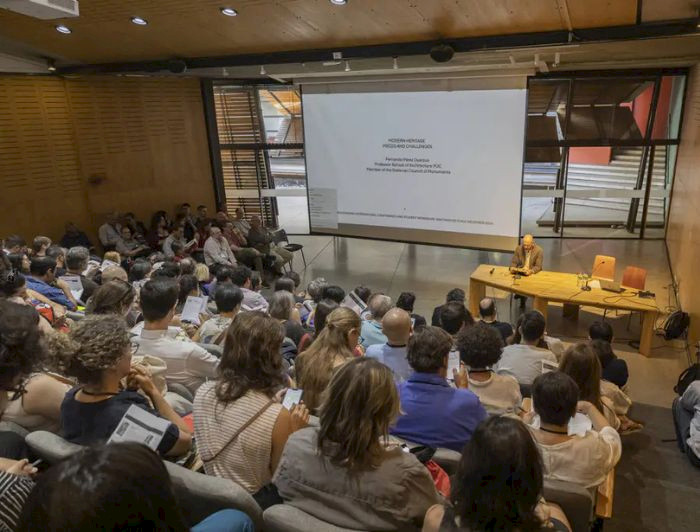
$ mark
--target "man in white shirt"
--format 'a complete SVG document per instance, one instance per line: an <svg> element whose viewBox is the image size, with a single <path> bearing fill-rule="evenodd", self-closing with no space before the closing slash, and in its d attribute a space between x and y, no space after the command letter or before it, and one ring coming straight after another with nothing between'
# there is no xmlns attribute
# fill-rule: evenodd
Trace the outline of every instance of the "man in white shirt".
<svg viewBox="0 0 700 532"><path fill-rule="evenodd" d="M121 237L120 231L121 227L119 223L119 214L116 212L112 212L107 215L106 221L98 230L98 237L105 251L114 250Z"/></svg>
<svg viewBox="0 0 700 532"><path fill-rule="evenodd" d="M219 359L190 340L179 335L180 328L168 326L174 317L178 296L178 284L174 279L159 277L145 283L140 292L140 302L145 322L139 336L132 340L139 345L138 354L155 356L162 359L168 365L165 376L167 384L182 384L194 395L199 386L207 379L215 379Z"/></svg>
<svg viewBox="0 0 700 532"><path fill-rule="evenodd" d="M404 310L394 307L387 312L382 319L382 331L387 338L387 342L382 344L375 344L368 347L364 356L374 358L391 369L397 383L407 380L413 371L406 358L408 341L412 332L412 324L410 314Z"/></svg>
<svg viewBox="0 0 700 532"><path fill-rule="evenodd" d="M205 242L203 249L205 262L208 267L214 264L220 264L228 266L235 266L237 262L233 252L228 242L219 227L213 226L210 231L210 235Z"/></svg>
<svg viewBox="0 0 700 532"><path fill-rule="evenodd" d="M252 277L252 271L247 267L243 265L237 265L230 273L230 278L233 283L240 288L243 293L243 301L241 305L241 310L246 311L257 311L268 312L269 304L261 294L251 289L252 285L251 279ZM217 283L220 282L217 275Z"/></svg>
<svg viewBox="0 0 700 532"><path fill-rule="evenodd" d="M543 361L549 362L556 367L557 363L556 357L551 351L537 347L539 341L543 338L545 330L545 320L540 312L534 310L524 313L520 328L522 340L520 344L509 345L504 348L501 358L494 369L500 374L512 375L522 385L531 385L535 378L543 373Z"/></svg>

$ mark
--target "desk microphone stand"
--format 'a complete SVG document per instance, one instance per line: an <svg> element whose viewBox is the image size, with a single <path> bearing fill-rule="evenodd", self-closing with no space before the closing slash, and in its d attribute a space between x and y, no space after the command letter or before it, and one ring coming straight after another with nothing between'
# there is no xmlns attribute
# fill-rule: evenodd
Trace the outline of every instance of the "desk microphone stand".
<svg viewBox="0 0 700 532"><path fill-rule="evenodd" d="M591 291L592 289L588 284L591 278L590 276L586 276L585 281L585 285L582 287L581 288L582 291Z"/></svg>

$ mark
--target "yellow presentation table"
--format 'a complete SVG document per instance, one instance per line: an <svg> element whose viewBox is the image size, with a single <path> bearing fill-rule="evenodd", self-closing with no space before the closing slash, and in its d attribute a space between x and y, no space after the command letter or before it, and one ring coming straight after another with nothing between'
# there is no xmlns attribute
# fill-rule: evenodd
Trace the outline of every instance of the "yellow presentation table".
<svg viewBox="0 0 700 532"><path fill-rule="evenodd" d="M548 303L553 302L579 306L584 306L640 312L643 317L639 352L646 356L650 356L655 323L659 310L654 299L638 297L637 290L629 289L619 294L596 288L586 291L581 289L577 274L545 271L515 280L508 267L481 264L471 275L469 290L469 308L472 315L478 316L480 302L485 296L486 286L534 298L533 308L540 311L546 318Z"/></svg>

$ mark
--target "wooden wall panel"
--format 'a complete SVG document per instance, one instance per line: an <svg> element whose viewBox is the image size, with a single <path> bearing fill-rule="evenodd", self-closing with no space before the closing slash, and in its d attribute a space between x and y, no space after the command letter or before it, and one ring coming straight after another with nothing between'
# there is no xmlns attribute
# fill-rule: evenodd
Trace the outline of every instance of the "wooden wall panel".
<svg viewBox="0 0 700 532"><path fill-rule="evenodd" d="M680 297L682 308L691 315L691 330L690 339L693 343L700 340L700 279L698 275L697 265L700 258L700 185L700 66L694 66L688 80L688 86L683 119L682 141L679 149L667 235L666 239L674 277L679 284Z"/></svg>
<svg viewBox="0 0 700 532"><path fill-rule="evenodd" d="M192 79L90 77L70 80L30 77L0 77L0 182L3 192L0 198L0 235L19 232L28 239L40 233L56 238L62 234L65 221L72 220L88 230L93 237L105 214L111 210L132 211L146 222L153 211L163 209L172 212L177 204L186 201L194 205L202 203L214 208L213 186L199 82Z"/></svg>

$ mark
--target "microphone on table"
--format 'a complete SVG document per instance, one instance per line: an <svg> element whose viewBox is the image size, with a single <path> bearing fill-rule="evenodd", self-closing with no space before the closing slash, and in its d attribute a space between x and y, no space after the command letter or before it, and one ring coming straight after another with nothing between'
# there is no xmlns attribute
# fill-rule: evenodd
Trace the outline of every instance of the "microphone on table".
<svg viewBox="0 0 700 532"><path fill-rule="evenodd" d="M491 275L494 273L495 269L495 267L491 269L489 273Z"/></svg>

